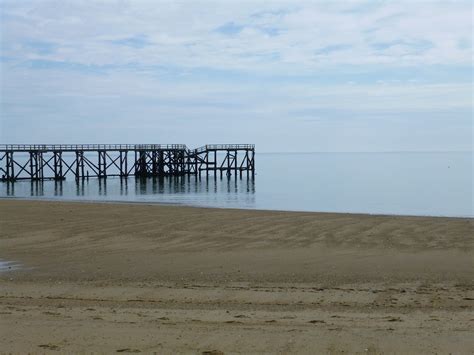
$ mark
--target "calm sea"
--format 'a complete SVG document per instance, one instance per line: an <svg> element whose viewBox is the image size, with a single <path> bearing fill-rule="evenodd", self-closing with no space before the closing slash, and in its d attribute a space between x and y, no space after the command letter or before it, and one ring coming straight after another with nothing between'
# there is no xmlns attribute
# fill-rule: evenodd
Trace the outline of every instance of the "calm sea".
<svg viewBox="0 0 474 355"><path fill-rule="evenodd" d="M106 180L90 179L77 184L72 177L61 183L52 181L38 182L21 181L14 183L0 183L0 198L12 198L104 201L122 201L148 203L166 203L213 207L233 208L362 213L381 214L445 216L456 216L473 217L473 155L469 152L443 153L294 153L256 154L256 175L254 179L216 178L212 177L199 179L193 176L187 177L139 180L134 178L110 178Z"/></svg>

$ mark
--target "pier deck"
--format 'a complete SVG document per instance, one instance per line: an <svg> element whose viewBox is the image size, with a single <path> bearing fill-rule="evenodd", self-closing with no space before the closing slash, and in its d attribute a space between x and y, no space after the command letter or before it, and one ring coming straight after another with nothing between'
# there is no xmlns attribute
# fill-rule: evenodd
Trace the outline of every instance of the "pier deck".
<svg viewBox="0 0 474 355"><path fill-rule="evenodd" d="M123 177L134 176L139 177L162 176L177 176L189 174L201 175L203 173L210 175L242 176L244 172L248 176L255 176L255 146L251 144L212 144L189 150L185 144L10 144L0 145L0 173L2 181L31 180L64 180L68 175L73 176L77 180L91 177L104 178L115 176Z"/></svg>

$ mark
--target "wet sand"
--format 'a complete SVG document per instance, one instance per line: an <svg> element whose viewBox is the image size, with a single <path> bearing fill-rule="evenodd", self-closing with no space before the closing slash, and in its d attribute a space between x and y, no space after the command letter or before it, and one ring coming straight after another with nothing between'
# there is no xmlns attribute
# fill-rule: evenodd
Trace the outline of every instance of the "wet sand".
<svg viewBox="0 0 474 355"><path fill-rule="evenodd" d="M79 203L0 200L0 260L21 263L22 268L0 272L0 352L98 352L223 353L466 353L474 353L474 252L473 219L387 216L213 209L156 205Z"/></svg>

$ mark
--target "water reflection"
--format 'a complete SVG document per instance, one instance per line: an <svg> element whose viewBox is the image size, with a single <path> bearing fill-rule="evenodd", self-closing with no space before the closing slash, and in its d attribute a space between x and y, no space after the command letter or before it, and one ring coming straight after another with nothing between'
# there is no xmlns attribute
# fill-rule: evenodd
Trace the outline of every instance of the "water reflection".
<svg viewBox="0 0 474 355"><path fill-rule="evenodd" d="M44 196L44 185L43 181L39 180L35 180L37 181L31 181L30 184L30 188L31 196Z"/></svg>
<svg viewBox="0 0 474 355"><path fill-rule="evenodd" d="M211 177L202 179L189 176L177 176L173 177L166 177L140 178L134 179L135 183L135 195L166 194L198 194L221 193L223 192L236 194L241 193L247 193L251 194L255 193L255 183L254 179L248 179L222 178ZM124 184L127 189L127 181Z"/></svg>
<svg viewBox="0 0 474 355"><path fill-rule="evenodd" d="M107 196L107 179L98 179L98 195L101 196ZM84 181L83 179L82 181Z"/></svg>
<svg viewBox="0 0 474 355"><path fill-rule="evenodd" d="M253 178L243 179L228 177L220 178L211 176L207 178L201 178L193 176L179 176L177 177L122 178L68 180L50 181L27 181L7 182L0 184L0 196L11 197L59 199L69 199L73 200L82 199L86 200L133 201L174 203L222 207L238 207L251 208L255 207L255 182Z"/></svg>
<svg viewBox="0 0 474 355"><path fill-rule="evenodd" d="M7 182L4 183L4 185L6 188L6 195L9 196L15 196L15 183L7 181Z"/></svg>
<svg viewBox="0 0 474 355"><path fill-rule="evenodd" d="M122 179L121 177L120 182L120 195L123 196L128 194L128 179Z"/></svg>
<svg viewBox="0 0 474 355"><path fill-rule="evenodd" d="M63 194L63 185L62 180L60 181L55 181L54 184L54 196L62 196Z"/></svg>

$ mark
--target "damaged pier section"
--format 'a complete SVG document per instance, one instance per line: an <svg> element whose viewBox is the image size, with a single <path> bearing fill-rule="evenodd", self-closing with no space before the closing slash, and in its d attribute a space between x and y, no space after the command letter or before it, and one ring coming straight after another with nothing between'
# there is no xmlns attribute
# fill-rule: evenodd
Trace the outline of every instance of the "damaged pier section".
<svg viewBox="0 0 474 355"><path fill-rule="evenodd" d="M31 180L64 180L68 176L72 176L77 180L91 177L104 178L115 176L122 177L136 176L141 177L199 175L203 174L217 176L255 176L255 146L251 144L215 144L207 145L194 149L189 149L183 144L169 144L165 145L157 144L58 144L54 145L42 144L9 144L0 146L0 173L2 181Z"/></svg>

